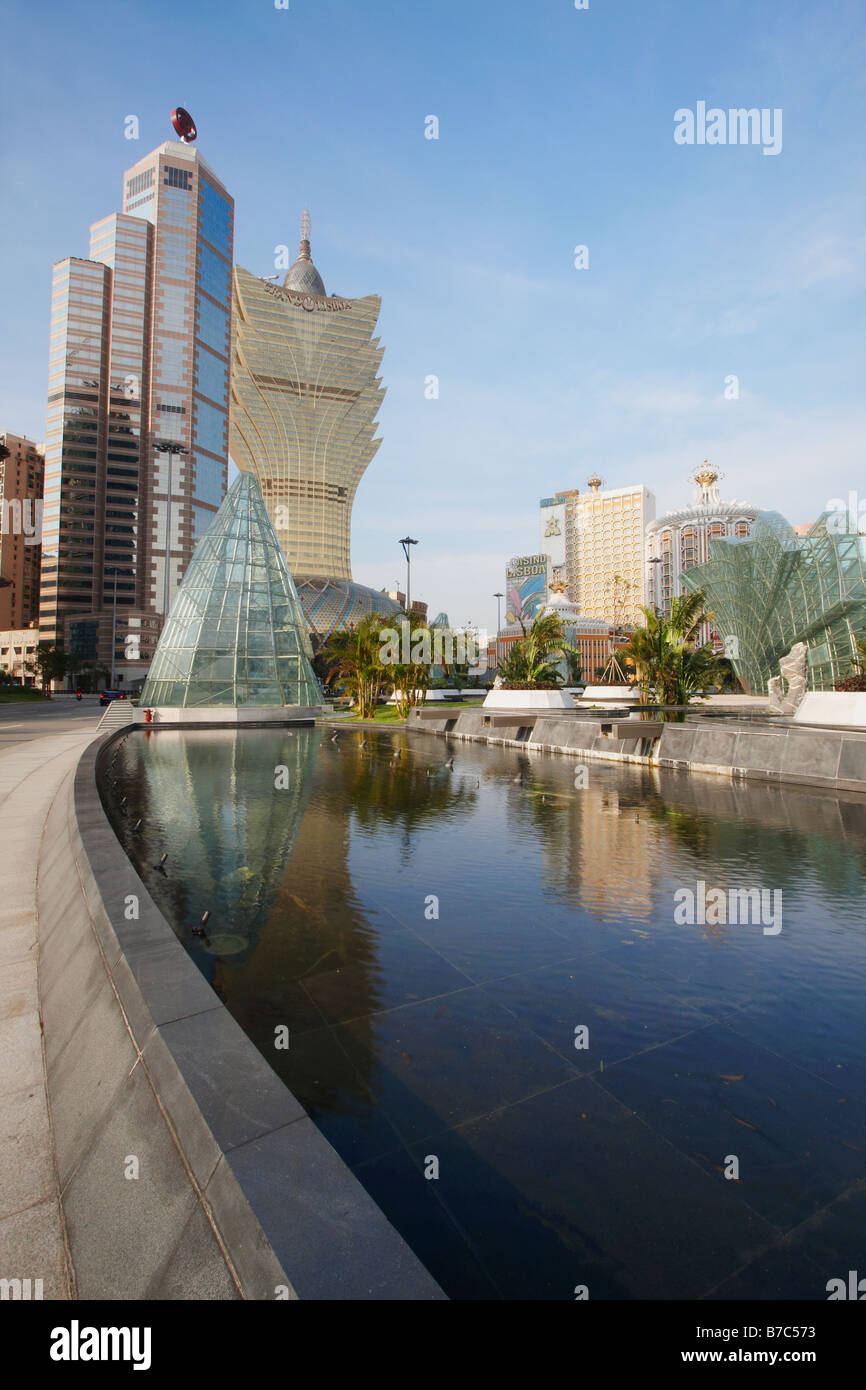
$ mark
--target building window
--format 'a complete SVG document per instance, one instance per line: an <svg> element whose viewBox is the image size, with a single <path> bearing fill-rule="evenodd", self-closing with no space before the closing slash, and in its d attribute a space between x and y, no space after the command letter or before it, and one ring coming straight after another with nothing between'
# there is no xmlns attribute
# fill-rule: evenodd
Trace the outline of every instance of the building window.
<svg viewBox="0 0 866 1390"><path fill-rule="evenodd" d="M131 198L142 192L153 185L154 177L154 170L151 168L144 172L127 180L127 199Z"/></svg>
<svg viewBox="0 0 866 1390"><path fill-rule="evenodd" d="M189 191L192 185L192 177L189 171L180 169L170 166L165 166L166 177L164 179L164 185Z"/></svg>

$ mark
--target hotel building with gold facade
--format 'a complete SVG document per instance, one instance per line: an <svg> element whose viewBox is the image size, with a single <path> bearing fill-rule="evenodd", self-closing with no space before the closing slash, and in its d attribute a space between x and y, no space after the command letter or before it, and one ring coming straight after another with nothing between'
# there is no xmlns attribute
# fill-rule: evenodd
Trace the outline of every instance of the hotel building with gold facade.
<svg viewBox="0 0 866 1390"><path fill-rule="evenodd" d="M319 640L373 612L393 613L398 605L386 594L353 582L351 566L351 517L357 486L382 442L376 436L377 414L385 393L379 374L384 351L375 333L382 301L376 294L355 300L329 294L311 257L308 213L302 219L300 253L280 286L235 267L231 381L231 455L238 468L254 474L287 559L312 635Z"/></svg>
<svg viewBox="0 0 866 1390"><path fill-rule="evenodd" d="M655 495L642 485L606 489L596 473L588 479L586 493L574 488L541 500L541 549L548 555L550 569L549 582L563 582L569 599L583 616L622 626L633 626L644 621L640 610L646 601L646 574L644 540L646 527L655 517Z"/></svg>

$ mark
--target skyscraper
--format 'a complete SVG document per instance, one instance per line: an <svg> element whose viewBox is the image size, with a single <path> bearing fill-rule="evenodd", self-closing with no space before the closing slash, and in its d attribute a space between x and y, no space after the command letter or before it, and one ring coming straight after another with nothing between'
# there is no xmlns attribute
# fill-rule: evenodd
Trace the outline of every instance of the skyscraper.
<svg viewBox="0 0 866 1390"><path fill-rule="evenodd" d="M92 225L89 259L69 258L55 265L51 328L40 620L41 640L67 641L71 653L112 665L112 615L116 605L115 666L129 680L146 670L162 622L191 555L196 537L206 529L227 489L228 357L234 202L196 149L170 140L125 172L123 210Z"/></svg>
<svg viewBox="0 0 866 1390"><path fill-rule="evenodd" d="M39 448L31 440L3 431L0 435L0 585L0 629L23 629L38 617L39 602L40 524L42 505L44 459Z"/></svg>
<svg viewBox="0 0 866 1390"><path fill-rule="evenodd" d="M231 455L239 468L255 474L293 575L304 610L314 634L321 638L373 611L394 612L397 605L385 595L353 582L350 550L352 508L358 483L382 442L376 437L376 416L385 392L378 374L384 351L374 334L382 301L375 294L356 300L329 295L310 254L309 219L305 211L298 257L279 287L239 267L235 268L232 357Z"/></svg>
<svg viewBox="0 0 866 1390"><path fill-rule="evenodd" d="M569 599L583 615L619 625L642 623L641 606L645 603L644 529L655 515L655 496L642 485L606 489L596 473L587 480L588 492L571 489L541 500L541 547L549 557L552 580L565 582Z"/></svg>

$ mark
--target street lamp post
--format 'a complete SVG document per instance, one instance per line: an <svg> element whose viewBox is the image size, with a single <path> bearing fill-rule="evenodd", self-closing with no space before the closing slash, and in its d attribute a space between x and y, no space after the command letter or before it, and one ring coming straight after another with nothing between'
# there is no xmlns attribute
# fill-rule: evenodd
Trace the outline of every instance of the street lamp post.
<svg viewBox="0 0 866 1390"><path fill-rule="evenodd" d="M171 541L172 527L173 459L175 455L180 456L188 455L189 451L186 447L172 442L159 442L154 447L156 452L168 455L168 478L166 510L165 560L164 583L164 601L163 624L167 621L169 606Z"/></svg>
<svg viewBox="0 0 866 1390"><path fill-rule="evenodd" d="M118 571L117 566L107 572L113 572L114 577L113 594L113 610L111 644L111 666L110 689L115 689L116 649L116 621L117 599L117 581Z"/></svg>
<svg viewBox="0 0 866 1390"><path fill-rule="evenodd" d="M410 561L410 547L419 544L417 540L408 536L399 541L403 549L407 564L407 575L406 608L407 614L411 613L411 592L410 585L411 581L410 572L411 568Z"/></svg>
<svg viewBox="0 0 866 1390"><path fill-rule="evenodd" d="M657 567L662 564L662 558L659 556L649 558L648 564L654 566L653 575L653 605L657 615L660 615L661 607L659 600L660 599L659 586L659 571Z"/></svg>
<svg viewBox="0 0 866 1390"><path fill-rule="evenodd" d="M500 639L501 617L501 600L504 595L502 592L497 592L492 595L497 599L497 625L495 647L495 655L497 671L499 666L500 654Z"/></svg>

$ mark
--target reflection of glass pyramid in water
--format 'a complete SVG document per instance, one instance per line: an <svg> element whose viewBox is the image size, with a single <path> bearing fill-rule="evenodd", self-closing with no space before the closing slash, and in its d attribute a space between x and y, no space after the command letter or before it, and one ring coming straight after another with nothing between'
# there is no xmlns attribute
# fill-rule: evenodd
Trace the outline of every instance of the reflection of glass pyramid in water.
<svg viewBox="0 0 866 1390"><path fill-rule="evenodd" d="M283 552L264 505L257 482L251 474L240 473L199 543L173 603L141 695L141 704L158 707L229 706L312 706L321 704L321 692L309 661L312 654L303 613Z"/></svg>

